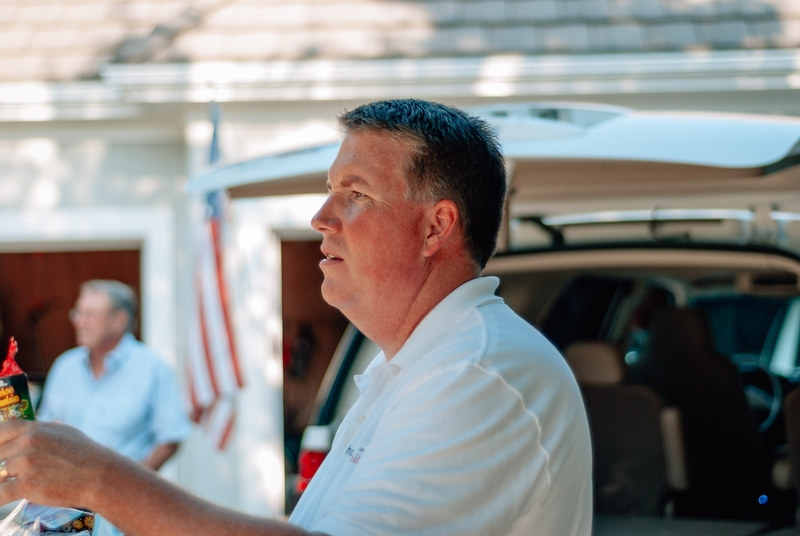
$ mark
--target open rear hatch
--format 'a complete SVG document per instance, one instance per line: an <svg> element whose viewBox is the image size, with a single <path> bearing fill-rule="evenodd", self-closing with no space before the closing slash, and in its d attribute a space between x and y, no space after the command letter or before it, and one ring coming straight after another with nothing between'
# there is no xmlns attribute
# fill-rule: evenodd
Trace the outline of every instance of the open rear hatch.
<svg viewBox="0 0 800 536"><path fill-rule="evenodd" d="M474 108L470 111L483 117L496 128L508 165L513 194L512 202L570 200L576 197L661 195L678 193L709 194L735 191L796 190L800 184L800 119L766 116L700 113L637 112L623 108L587 105L535 103ZM190 180L189 191L201 192L228 188L233 198L314 193L325 193L326 172L337 154L339 143L271 155L219 167Z"/></svg>
<svg viewBox="0 0 800 536"><path fill-rule="evenodd" d="M474 108L470 111L483 117L496 129L506 158L509 177L508 216L499 248L504 250L514 224L527 221L549 232L551 241L557 241L550 231L587 223L644 221L759 220L788 221L800 220L800 152L800 119L769 116L699 113L638 112L623 108L585 104L529 103ZM233 198L326 193L327 171L338 153L339 142L261 157L218 167L189 181L190 193L227 189ZM691 209L741 211L722 214L683 214L674 212ZM522 231L522 243L531 242Z"/></svg>

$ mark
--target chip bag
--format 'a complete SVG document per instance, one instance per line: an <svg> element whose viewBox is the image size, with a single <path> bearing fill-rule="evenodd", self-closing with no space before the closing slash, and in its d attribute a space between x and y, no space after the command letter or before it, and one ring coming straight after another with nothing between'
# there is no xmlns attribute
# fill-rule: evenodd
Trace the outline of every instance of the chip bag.
<svg viewBox="0 0 800 536"><path fill-rule="evenodd" d="M92 513L76 509L47 507L23 500L15 508L0 524L0 536L37 536L43 534L69 534L73 536L112 536L117 533L113 526L100 517Z"/></svg>
<svg viewBox="0 0 800 536"><path fill-rule="evenodd" d="M77 509L49 507L23 500L17 506L0 524L0 536L32 536L42 534L63 534L68 533L74 536L111 536L116 533L114 527L93 513ZM15 360L18 349L16 342L12 336L7 355L0 369L0 422L16 419L35 420L26 376Z"/></svg>
<svg viewBox="0 0 800 536"><path fill-rule="evenodd" d="M34 410L32 405L28 387L27 376L18 365L15 359L18 349L15 339L12 336L7 355L0 369L0 423L13 419L21 419L34 420Z"/></svg>

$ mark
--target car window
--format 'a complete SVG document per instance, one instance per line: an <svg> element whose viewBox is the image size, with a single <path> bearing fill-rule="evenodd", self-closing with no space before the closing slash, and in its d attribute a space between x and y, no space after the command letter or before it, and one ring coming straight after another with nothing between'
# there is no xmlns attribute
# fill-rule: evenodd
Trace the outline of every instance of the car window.
<svg viewBox="0 0 800 536"><path fill-rule="evenodd" d="M796 378L799 364L800 343L800 298L795 298L788 305L775 341L774 349L771 355L769 370L774 373L789 378Z"/></svg>
<svg viewBox="0 0 800 536"><path fill-rule="evenodd" d="M790 300L784 297L758 296L737 294L721 296L705 296L690 300L690 306L702 312L706 319L710 330L715 351L730 358L736 364L747 362L766 365L771 361L782 323L786 315L787 306ZM790 367L794 367L796 356L792 356ZM785 367L787 358L782 358ZM782 343L785 347L790 341Z"/></svg>
<svg viewBox="0 0 800 536"><path fill-rule="evenodd" d="M617 310L626 297L630 295L633 289L633 284L630 280L613 278L590 276L578 276L573 279L563 288L541 324L541 330L558 348L563 349L573 342L583 340L602 340L608 337Z"/></svg>

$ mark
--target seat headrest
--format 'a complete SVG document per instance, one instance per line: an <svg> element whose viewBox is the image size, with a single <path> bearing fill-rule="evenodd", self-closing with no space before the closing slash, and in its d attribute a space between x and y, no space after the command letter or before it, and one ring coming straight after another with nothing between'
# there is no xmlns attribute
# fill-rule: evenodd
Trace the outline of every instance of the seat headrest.
<svg viewBox="0 0 800 536"><path fill-rule="evenodd" d="M697 354L710 355L714 353L710 330L702 314L696 310L682 309L665 309L654 312L648 328L649 332L649 343L645 353L656 351L668 353L673 362L683 356L693 356Z"/></svg>
<svg viewBox="0 0 800 536"><path fill-rule="evenodd" d="M564 351L564 356L579 383L584 384L618 384L622 382L625 372L623 360L615 346L610 343L598 341L583 341L570 344Z"/></svg>

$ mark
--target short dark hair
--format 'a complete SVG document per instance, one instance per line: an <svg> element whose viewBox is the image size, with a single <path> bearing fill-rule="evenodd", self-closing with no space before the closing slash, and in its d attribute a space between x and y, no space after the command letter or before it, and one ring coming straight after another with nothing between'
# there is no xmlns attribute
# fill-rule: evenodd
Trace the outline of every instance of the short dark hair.
<svg viewBox="0 0 800 536"><path fill-rule="evenodd" d="M470 255L482 269L495 251L505 202L506 176L504 160L495 134L487 123L456 108L437 103L413 99L378 101L360 106L339 116L339 123L345 132L372 130L389 134L410 142L416 153L409 169L409 195L414 200L436 202L443 199L450 199L456 204L462 222L465 244Z"/></svg>
<svg viewBox="0 0 800 536"><path fill-rule="evenodd" d="M112 310L121 310L127 313L128 317L128 322L126 326L126 332L132 332L136 329L137 323L138 301L135 293L131 287L119 281L113 280L104 280L97 279L84 282L80 288L81 292L96 292L105 293L109 298Z"/></svg>

